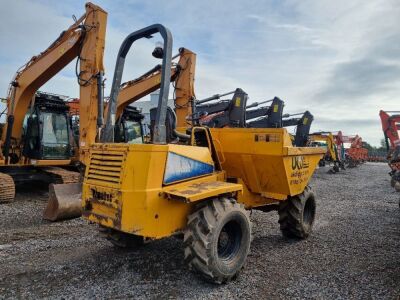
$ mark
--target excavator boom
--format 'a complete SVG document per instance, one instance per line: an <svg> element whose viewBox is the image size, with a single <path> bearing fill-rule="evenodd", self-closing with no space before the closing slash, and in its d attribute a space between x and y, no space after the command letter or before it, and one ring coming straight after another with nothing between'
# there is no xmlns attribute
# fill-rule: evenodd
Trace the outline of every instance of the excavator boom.
<svg viewBox="0 0 400 300"><path fill-rule="evenodd" d="M97 112L97 105L92 105L97 102L97 84L98 76L104 72L103 62L103 56L107 13L99 7L90 3L86 3L86 13L58 37L45 51L34 57L18 71L10 85L7 101L8 114L6 123L3 130L2 139L3 151L5 158L5 164L9 163L8 157L12 139L16 141L20 148L23 121L36 91L75 58L79 58L80 68L77 72L80 89L80 98L88 99L85 104L85 108L81 110L83 115L81 119L83 120L81 136L81 143L88 144L95 141Z"/></svg>

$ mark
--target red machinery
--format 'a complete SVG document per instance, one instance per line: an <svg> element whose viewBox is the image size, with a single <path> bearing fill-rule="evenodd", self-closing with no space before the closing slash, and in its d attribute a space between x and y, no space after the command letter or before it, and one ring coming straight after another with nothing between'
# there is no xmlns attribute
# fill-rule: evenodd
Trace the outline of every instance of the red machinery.
<svg viewBox="0 0 400 300"><path fill-rule="evenodd" d="M341 131L339 130L336 134L332 135L334 136L334 141L336 145L338 156L338 158L341 163L341 166L344 170L345 154L344 141L344 137Z"/></svg>
<svg viewBox="0 0 400 300"><path fill-rule="evenodd" d="M391 170L390 175L392 179L391 182L392 186L396 188L396 190L400 190L400 140L398 131L400 128L400 116L399 112L387 111L380 110L379 115L381 119L382 127L384 133L385 141L388 153L387 157ZM396 186L396 181L398 183Z"/></svg>
<svg viewBox="0 0 400 300"><path fill-rule="evenodd" d="M347 159L346 159L349 167L354 167L368 160L368 149L364 148L363 145L362 138L358 135L354 135L356 136L342 136L342 142L345 143L351 143L350 148L346 149L346 155Z"/></svg>

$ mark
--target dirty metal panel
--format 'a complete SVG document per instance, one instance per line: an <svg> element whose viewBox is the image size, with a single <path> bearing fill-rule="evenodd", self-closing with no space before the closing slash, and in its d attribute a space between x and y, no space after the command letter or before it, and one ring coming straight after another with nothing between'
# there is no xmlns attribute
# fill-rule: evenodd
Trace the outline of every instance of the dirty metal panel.
<svg viewBox="0 0 400 300"><path fill-rule="evenodd" d="M89 220L106 226L111 224L115 228L119 228L121 221L121 210L119 204L119 191L116 189L110 189L98 187L91 185L84 185L83 190L84 190L83 197L83 208L82 215Z"/></svg>
<svg viewBox="0 0 400 300"><path fill-rule="evenodd" d="M171 199L183 201L188 203L197 201L216 196L229 193L242 192L242 185L239 184L220 181L213 181L209 182L202 182L198 183L182 184L178 186L173 186L164 188L163 191L167 196L167 197Z"/></svg>
<svg viewBox="0 0 400 300"><path fill-rule="evenodd" d="M169 152L167 159L166 166L163 183L166 184L170 184L174 182L185 180L192 178L206 175L210 174L214 172L214 166L206 162L190 158L173 152Z"/></svg>

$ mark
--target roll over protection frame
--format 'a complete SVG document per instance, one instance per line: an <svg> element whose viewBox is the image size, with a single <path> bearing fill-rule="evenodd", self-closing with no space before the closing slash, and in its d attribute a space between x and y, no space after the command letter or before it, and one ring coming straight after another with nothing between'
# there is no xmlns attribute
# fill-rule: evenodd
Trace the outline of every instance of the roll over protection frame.
<svg viewBox="0 0 400 300"><path fill-rule="evenodd" d="M126 56L134 42L143 38L151 38L153 34L160 33L164 41L163 52L160 91L154 130L153 143L158 144L166 144L166 132L165 123L168 100L169 89L171 73L172 47L172 34L167 28L160 24L155 24L134 32L127 36L127 37L123 42L119 50L116 63L111 90L107 114L106 124L101 137L101 142L114 142L114 134L115 118L118 94L119 94L122 77Z"/></svg>

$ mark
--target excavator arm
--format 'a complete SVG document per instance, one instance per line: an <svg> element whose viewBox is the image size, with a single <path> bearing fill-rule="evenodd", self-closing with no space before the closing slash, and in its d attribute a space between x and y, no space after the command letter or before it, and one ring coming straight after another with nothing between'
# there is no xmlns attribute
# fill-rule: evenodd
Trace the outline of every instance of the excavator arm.
<svg viewBox="0 0 400 300"><path fill-rule="evenodd" d="M195 97L193 88L194 82L194 71L196 59L196 54L189 50L184 48L179 48L179 54L173 58L179 57L179 61L171 66L171 77L170 81L175 83L175 93L176 97L175 102L178 103L178 96L181 104L176 107L176 113L181 112L178 121L181 120L181 126L187 125L184 122L187 115L191 114L190 101ZM136 101L160 88L161 78L161 65L157 65L146 73L137 78L121 84L120 91L118 96L115 120L120 118L125 108ZM75 102L70 104L71 109L76 109L76 104L79 108L79 99L77 105ZM104 111L108 111L108 102L105 106Z"/></svg>
<svg viewBox="0 0 400 300"><path fill-rule="evenodd" d="M310 140L313 141L322 141L326 142L328 150L329 153L333 161L338 161L338 157L335 145L334 138L331 132L320 132L316 133L310 134Z"/></svg>
<svg viewBox="0 0 400 300"><path fill-rule="evenodd" d="M6 164L12 139L21 144L21 138L23 122L25 116L37 90L75 58L79 59L80 65L78 73L78 81L80 85L80 99L88 99L81 103L81 130L80 135L81 145L86 146L95 141L97 121L98 86L101 85L101 78L104 71L103 58L107 13L99 7L90 3L86 3L86 13L58 37L45 51L34 57L18 71L10 85L7 101L8 114L2 137L2 148Z"/></svg>
<svg viewBox="0 0 400 300"><path fill-rule="evenodd" d="M388 112L381 110L379 113L382 125L382 129L384 133L385 139L386 144L388 152L392 149L392 150L396 148L396 146L400 146L400 138L398 133L399 127L398 123L400 123L400 115L389 115Z"/></svg>
<svg viewBox="0 0 400 300"><path fill-rule="evenodd" d="M179 54L172 58L180 57L178 63L172 64L171 71L171 77L170 81L175 83L175 109L178 120L178 127L186 126L186 116L191 114L191 101L195 98L194 87L194 81L196 58L196 54L193 52L185 48L179 48ZM160 88L161 80L161 65L158 65L153 68L141 76L135 79L122 84L118 97L116 113L116 120L121 116L124 109L130 104ZM108 104L105 110L108 111Z"/></svg>

